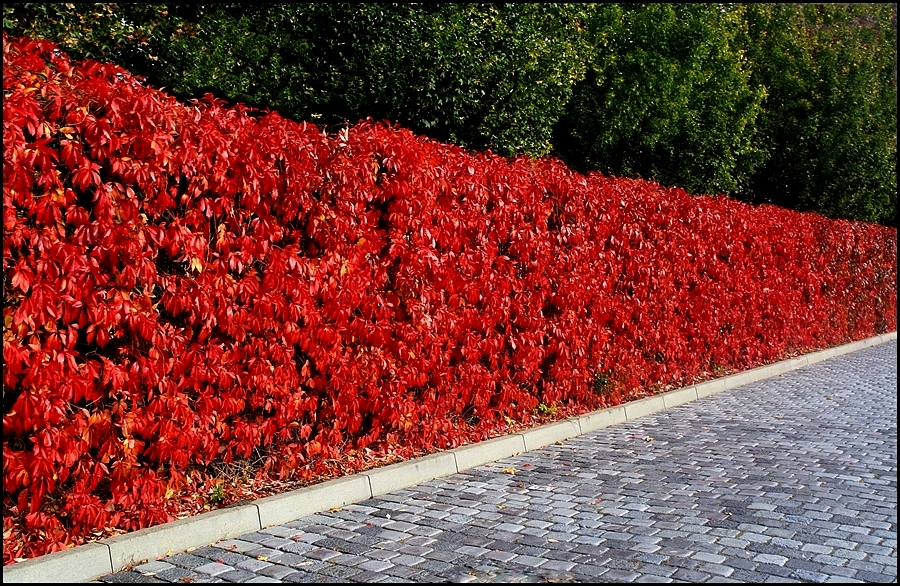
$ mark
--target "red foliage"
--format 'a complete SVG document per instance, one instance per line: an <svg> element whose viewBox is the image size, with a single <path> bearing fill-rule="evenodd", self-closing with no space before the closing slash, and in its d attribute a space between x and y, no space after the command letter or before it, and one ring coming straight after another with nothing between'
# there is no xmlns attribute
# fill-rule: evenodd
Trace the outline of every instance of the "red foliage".
<svg viewBox="0 0 900 586"><path fill-rule="evenodd" d="M896 229L698 196L648 182L575 174L558 161L475 154L368 121L335 135L240 106L229 108L209 97L185 105L116 67L90 61L74 64L51 43L3 38L4 226L4 390L3 445L4 563L65 547L107 527L134 530L170 520L174 500L216 477L206 467L266 453L265 473L280 478L312 477L325 461L355 449L400 445L427 452L482 439L506 429L509 420L529 423L539 403L559 408L559 416L607 406L666 388L896 329Z"/></svg>

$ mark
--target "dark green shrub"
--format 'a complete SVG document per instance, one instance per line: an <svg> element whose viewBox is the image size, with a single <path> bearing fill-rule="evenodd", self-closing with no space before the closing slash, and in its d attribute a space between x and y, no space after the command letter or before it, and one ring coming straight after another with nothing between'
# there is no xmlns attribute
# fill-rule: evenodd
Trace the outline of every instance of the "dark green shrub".
<svg viewBox="0 0 900 586"><path fill-rule="evenodd" d="M830 216L896 225L896 96L896 36L892 19L896 4L766 4L747 6L749 29L748 55L753 63L753 82L765 86L769 95L758 122L762 141L771 156L755 173L744 198L802 210L811 210Z"/></svg>
<svg viewBox="0 0 900 586"><path fill-rule="evenodd" d="M182 33L192 34L190 27L184 28L185 22L178 14L173 14L167 4L107 3L5 3L3 28L9 34L51 40L74 57L80 59L87 58L112 62L145 75L165 68L165 62L159 62L160 41Z"/></svg>
<svg viewBox="0 0 900 586"><path fill-rule="evenodd" d="M745 32L742 8L725 9L718 5L672 4L596 5L588 11L588 37L593 49L585 80L577 84L564 116L558 124L554 136L555 153L572 166L583 171L596 169L611 174L654 179L664 184L681 186L691 192L735 192L763 158L755 139L755 123L763 97L763 90L751 81L749 68L738 41Z"/></svg>

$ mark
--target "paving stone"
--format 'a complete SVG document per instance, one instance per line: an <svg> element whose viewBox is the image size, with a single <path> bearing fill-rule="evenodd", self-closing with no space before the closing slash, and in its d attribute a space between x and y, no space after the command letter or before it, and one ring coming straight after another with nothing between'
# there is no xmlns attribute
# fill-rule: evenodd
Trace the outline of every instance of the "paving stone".
<svg viewBox="0 0 900 586"><path fill-rule="evenodd" d="M800 549L805 552L812 552L818 554L823 554L828 555L835 551L833 547L825 545L813 544L803 544Z"/></svg>
<svg viewBox="0 0 900 586"><path fill-rule="evenodd" d="M244 583L256 577L256 573L241 569L234 569L217 576L226 582L239 583Z"/></svg>
<svg viewBox="0 0 900 586"><path fill-rule="evenodd" d="M390 559L390 562L395 565L410 566L415 566L422 563L426 561L426 559L422 557L405 554Z"/></svg>
<svg viewBox="0 0 900 586"><path fill-rule="evenodd" d="M846 565L851 568L863 571L868 571L874 573L882 573L884 569L884 566L870 561L865 561L851 560ZM834 565L845 565L840 563Z"/></svg>
<svg viewBox="0 0 900 586"><path fill-rule="evenodd" d="M179 567L191 570L209 563L209 560L205 558L187 553L182 553L167 557L165 561Z"/></svg>
<svg viewBox="0 0 900 586"><path fill-rule="evenodd" d="M547 562L548 561L544 558L528 555L518 555L510 561L513 563L524 565L528 567L534 568L538 567Z"/></svg>
<svg viewBox="0 0 900 586"><path fill-rule="evenodd" d="M186 578L191 578L197 574L190 570L183 568L175 567L157 573L155 577L161 579L158 581L173 582L179 582Z"/></svg>
<svg viewBox="0 0 900 586"><path fill-rule="evenodd" d="M698 571L683 568L676 571L672 576L673 579L679 581L684 581L696 583L707 581L710 577L708 574Z"/></svg>
<svg viewBox="0 0 900 586"><path fill-rule="evenodd" d="M757 566L755 571L758 572L773 576L788 577L793 571L792 569L776 564L768 564L762 563Z"/></svg>
<svg viewBox="0 0 900 586"><path fill-rule="evenodd" d="M402 555L397 552L388 550L379 549L375 549L377 550L372 550L365 553L365 557L374 559L383 560L389 560L400 555Z"/></svg>
<svg viewBox="0 0 900 586"><path fill-rule="evenodd" d="M305 553L304 556L313 560L326 561L342 555L343 553L325 548L316 548Z"/></svg>
<svg viewBox="0 0 900 586"><path fill-rule="evenodd" d="M296 570L289 567L277 565L271 565L260 570L256 573L263 575L280 580L281 580L296 572Z"/></svg>
<svg viewBox="0 0 900 586"><path fill-rule="evenodd" d="M106 583L161 583L165 581L158 576L149 576L133 571L123 571L107 575L101 578L100 581ZM185 571L186 576L189 572ZM171 572L173 570L167 570Z"/></svg>
<svg viewBox="0 0 900 586"><path fill-rule="evenodd" d="M829 575L814 571L797 569L789 576L805 582L811 582L822 583L827 582L830 577Z"/></svg>
<svg viewBox="0 0 900 586"><path fill-rule="evenodd" d="M133 568L133 571L146 575L151 575L166 570L174 568L174 565L163 561L154 561L139 565Z"/></svg>
<svg viewBox="0 0 900 586"><path fill-rule="evenodd" d="M384 580L386 582L392 582L397 581L401 582L418 581L417 577L424 573L416 567L404 566L403 565L390 567L383 572L391 578Z"/></svg>
<svg viewBox="0 0 900 586"><path fill-rule="evenodd" d="M274 565L268 561L264 561L253 558L247 558L249 559L239 562L234 566L239 569L244 569L253 572L257 572L262 569L269 566Z"/></svg>
<svg viewBox="0 0 900 586"><path fill-rule="evenodd" d="M735 568L728 565L716 564L703 564L697 568L698 571L716 576L725 577L731 576L734 572Z"/></svg>
<svg viewBox="0 0 900 586"><path fill-rule="evenodd" d="M385 569L394 566L391 562L384 560L376 560L371 560L362 563L357 566L359 569L374 572L380 572L385 570Z"/></svg>
<svg viewBox="0 0 900 586"><path fill-rule="evenodd" d="M700 561L707 562L714 564L720 564L726 561L726 559L724 556L702 552L700 552L693 555L692 558Z"/></svg>
<svg viewBox="0 0 900 586"><path fill-rule="evenodd" d="M611 581L632 582L641 576L634 572L613 569L605 572L602 575L605 581Z"/></svg>
<svg viewBox="0 0 900 586"><path fill-rule="evenodd" d="M897 573L887 574L865 571L867 570L860 570L855 577L865 582L897 582Z"/></svg>
<svg viewBox="0 0 900 586"><path fill-rule="evenodd" d="M821 554L813 557L812 559L822 564L840 566L847 565L848 561L846 558L841 558L831 555L827 555ZM865 563L854 560L853 563Z"/></svg>

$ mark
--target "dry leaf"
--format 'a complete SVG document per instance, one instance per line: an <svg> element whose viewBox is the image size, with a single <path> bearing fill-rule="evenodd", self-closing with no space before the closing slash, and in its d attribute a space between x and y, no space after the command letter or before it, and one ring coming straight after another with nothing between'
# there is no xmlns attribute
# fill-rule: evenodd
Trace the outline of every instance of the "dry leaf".
<svg viewBox="0 0 900 586"><path fill-rule="evenodd" d="M329 509L329 512L334 513L341 511L343 509L340 507L334 507Z"/></svg>
<svg viewBox="0 0 900 586"><path fill-rule="evenodd" d="M517 472L516 468L512 467L507 467L502 469L503 474L509 474L511 475L516 473Z"/></svg>
<svg viewBox="0 0 900 586"><path fill-rule="evenodd" d="M256 559L260 561L268 561L268 557L263 555L259 555Z"/></svg>
<svg viewBox="0 0 900 586"><path fill-rule="evenodd" d="M645 442L651 442L655 439L649 436L647 436L643 438Z"/></svg>

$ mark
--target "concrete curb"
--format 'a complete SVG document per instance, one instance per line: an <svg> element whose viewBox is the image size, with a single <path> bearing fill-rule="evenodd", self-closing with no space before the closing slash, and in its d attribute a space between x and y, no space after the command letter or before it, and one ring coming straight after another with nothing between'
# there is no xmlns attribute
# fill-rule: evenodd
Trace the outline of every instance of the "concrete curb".
<svg viewBox="0 0 900 586"><path fill-rule="evenodd" d="M897 332L891 332L683 388L517 433L375 469L282 494L260 499L250 504L217 510L158 526L106 539L3 567L3 582L24 583L51 582L88 582L140 562L193 547L199 547L334 508L360 502L369 498L539 448L577 436L658 412L749 383L776 376L817 362L897 339Z"/></svg>

